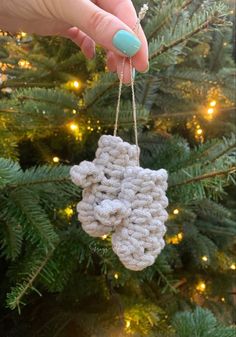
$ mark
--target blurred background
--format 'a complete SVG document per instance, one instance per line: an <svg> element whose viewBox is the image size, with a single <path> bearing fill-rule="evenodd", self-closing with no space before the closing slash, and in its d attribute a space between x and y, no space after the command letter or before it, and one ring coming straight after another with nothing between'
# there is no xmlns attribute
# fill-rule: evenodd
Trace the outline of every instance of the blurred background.
<svg viewBox="0 0 236 337"><path fill-rule="evenodd" d="M104 51L98 46L96 59L88 61L73 43L63 38L31 36L22 31L16 34L0 31L0 231L1 256L0 337L193 337L233 337L236 333L236 202L235 175L236 171L235 106L236 84L236 26L234 1L188 0L149 0L149 12L142 23L149 43L150 69L146 74L137 73L135 81L139 138L141 150L141 166L153 169L165 168L169 174L168 196L169 200L166 245L154 265L140 272L133 272L124 268L112 250L110 237L91 238L82 230L76 214L76 204L81 198L81 191L70 182L69 171L71 165L93 159L99 137L113 132L118 90L118 76L107 72ZM123 86L120 119L119 136L134 144L130 87ZM144 2L134 0L138 12Z"/></svg>

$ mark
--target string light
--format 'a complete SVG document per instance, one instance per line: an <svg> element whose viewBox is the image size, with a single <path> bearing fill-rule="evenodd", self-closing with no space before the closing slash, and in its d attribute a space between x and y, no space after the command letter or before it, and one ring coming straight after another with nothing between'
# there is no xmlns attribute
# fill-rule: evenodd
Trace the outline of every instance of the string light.
<svg viewBox="0 0 236 337"><path fill-rule="evenodd" d="M73 214L73 210L71 206L69 206L65 208L64 211L67 217L70 218Z"/></svg>
<svg viewBox="0 0 236 337"><path fill-rule="evenodd" d="M73 114L76 114L77 112L74 108L72 111Z"/></svg>
<svg viewBox="0 0 236 337"><path fill-rule="evenodd" d="M232 270L236 270L236 264L234 262L232 265L231 263L230 269Z"/></svg>
<svg viewBox="0 0 236 337"><path fill-rule="evenodd" d="M8 66L8 64L0 62L0 68L2 72L3 70L3 72L7 70Z"/></svg>
<svg viewBox="0 0 236 337"><path fill-rule="evenodd" d="M21 37L26 37L27 35L27 33L26 32L22 32L20 33Z"/></svg>
<svg viewBox="0 0 236 337"><path fill-rule="evenodd" d="M208 261L208 257L206 256L202 256L201 260L202 259L205 263L206 262Z"/></svg>
<svg viewBox="0 0 236 337"><path fill-rule="evenodd" d="M173 214L178 215L179 214L179 210L178 209L174 209L173 212Z"/></svg>
<svg viewBox="0 0 236 337"><path fill-rule="evenodd" d="M59 163L60 162L60 158L56 156L54 156L52 160L53 160L54 163Z"/></svg>
<svg viewBox="0 0 236 337"><path fill-rule="evenodd" d="M103 241L104 240L108 237L108 236L109 235L104 235L101 237Z"/></svg>
<svg viewBox="0 0 236 337"><path fill-rule="evenodd" d="M183 232L182 234L181 232L177 234L178 239L181 241L183 238Z"/></svg>
<svg viewBox="0 0 236 337"><path fill-rule="evenodd" d="M211 115L214 113L214 109L213 108L209 108L207 111L208 114Z"/></svg>
<svg viewBox="0 0 236 337"><path fill-rule="evenodd" d="M204 281L200 281L196 286L196 290L198 290L200 292L204 292L206 289L206 285Z"/></svg>
<svg viewBox="0 0 236 337"><path fill-rule="evenodd" d="M198 130L197 128L196 134L198 135L202 135L203 131L200 127Z"/></svg>
<svg viewBox="0 0 236 337"><path fill-rule="evenodd" d="M119 278L119 274L117 273L115 273L114 276L115 279L118 279Z"/></svg>
<svg viewBox="0 0 236 337"><path fill-rule="evenodd" d="M65 83L65 87L68 89L73 90L77 90L81 88L81 83L77 80L73 80L71 81L67 81L69 82Z"/></svg>
<svg viewBox="0 0 236 337"><path fill-rule="evenodd" d="M78 105L80 106L78 107L84 107L85 105L85 103L83 99L79 99Z"/></svg>
<svg viewBox="0 0 236 337"><path fill-rule="evenodd" d="M225 42L224 41L223 46L227 46L228 44L229 43Z"/></svg>
<svg viewBox="0 0 236 337"><path fill-rule="evenodd" d="M126 320L126 324L125 325L127 329L130 328L131 322L130 320Z"/></svg>
<svg viewBox="0 0 236 337"><path fill-rule="evenodd" d="M225 302L225 298L223 296L221 299L222 302Z"/></svg>
<svg viewBox="0 0 236 337"><path fill-rule="evenodd" d="M78 125L74 123L71 123L69 126L72 131L74 131L78 129Z"/></svg>
<svg viewBox="0 0 236 337"><path fill-rule="evenodd" d="M209 103L209 104L211 107L215 107L216 105L216 101L214 100Z"/></svg>
<svg viewBox="0 0 236 337"><path fill-rule="evenodd" d="M19 60L18 64L20 68L27 69L31 69L32 68L31 65L27 60L22 59L20 60Z"/></svg>
<svg viewBox="0 0 236 337"><path fill-rule="evenodd" d="M73 80L73 87L77 89L80 87L80 83L79 82L75 80L74 82Z"/></svg>
<svg viewBox="0 0 236 337"><path fill-rule="evenodd" d="M175 235L170 237L171 236L166 236L166 241L168 244L172 244L176 245L180 243L183 239L183 234L184 233L180 232Z"/></svg>
<svg viewBox="0 0 236 337"><path fill-rule="evenodd" d="M0 74L0 83L5 82L3 81L7 81L7 75L3 74Z"/></svg>
<svg viewBox="0 0 236 337"><path fill-rule="evenodd" d="M68 126L73 133L75 137L76 140L80 140L81 142L83 134L82 133L80 129L79 124L72 122L68 124Z"/></svg>

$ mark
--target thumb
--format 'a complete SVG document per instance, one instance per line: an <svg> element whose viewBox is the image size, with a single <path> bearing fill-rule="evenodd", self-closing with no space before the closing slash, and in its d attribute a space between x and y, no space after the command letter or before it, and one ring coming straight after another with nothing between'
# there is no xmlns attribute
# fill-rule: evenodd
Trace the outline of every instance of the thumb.
<svg viewBox="0 0 236 337"><path fill-rule="evenodd" d="M101 45L105 48L122 56L134 56L138 52L141 47L141 42L128 26L125 24L115 16L98 7L89 0L64 0L62 3L62 11L63 15L62 19L72 26L76 26L88 35L97 43Z"/></svg>

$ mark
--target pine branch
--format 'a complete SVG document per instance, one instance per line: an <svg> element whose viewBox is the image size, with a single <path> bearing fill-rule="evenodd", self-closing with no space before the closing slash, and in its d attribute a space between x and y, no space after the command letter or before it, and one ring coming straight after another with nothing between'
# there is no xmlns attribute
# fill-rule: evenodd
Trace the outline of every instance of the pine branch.
<svg viewBox="0 0 236 337"><path fill-rule="evenodd" d="M159 268L156 268L156 269L159 274L161 278L169 289L175 294L177 294L178 293L178 289L171 284L168 279L162 272Z"/></svg>
<svg viewBox="0 0 236 337"><path fill-rule="evenodd" d="M17 175L12 176L12 180L8 180L7 188L11 190L12 189L28 187L36 185L55 183L62 184L60 183L67 182L65 183L71 182L69 175L69 171L70 167L68 166L59 165L55 166L43 165L44 166L34 167L29 169L22 172L22 171Z"/></svg>
<svg viewBox="0 0 236 337"><path fill-rule="evenodd" d="M227 154L231 152L231 150L235 149L236 143L236 139L233 134L232 137L232 141L229 140L229 146L225 146L225 148L223 147L222 151L218 153L217 154L214 158L211 158L210 162L213 162L217 160L221 157L222 157ZM227 143L227 139L224 139L225 144L228 145Z"/></svg>
<svg viewBox="0 0 236 337"><path fill-rule="evenodd" d="M31 82L19 82L8 80L9 81L4 81L0 86L0 91L5 88L16 88L14 89L21 88L34 88L32 87L39 88L54 88L56 83L54 82L47 83Z"/></svg>
<svg viewBox="0 0 236 337"><path fill-rule="evenodd" d="M45 255L44 259L38 261L28 273L28 275L25 279L23 283L17 285L16 287L12 288L11 292L7 294L7 305L10 309L15 310L13 309L18 308L19 313L20 311L20 306L24 304L24 302L22 302L23 297L28 294L31 289L35 290L37 289L33 288L33 284L36 280L39 275L45 267L52 255L54 251L55 250L50 250L47 255Z"/></svg>
<svg viewBox="0 0 236 337"><path fill-rule="evenodd" d="M183 10L187 7L192 3L192 0L188 0L184 2L180 1L180 6L177 5L179 5L178 1L176 6L176 2L173 3L173 2L167 4L166 7L165 7L160 10L158 8L156 15L157 16L158 16L162 13L159 12L166 11L167 14L164 18L159 25L156 26L156 27L151 33L147 34L147 38L149 42L154 36L157 36L160 30L167 25L173 16L174 15L173 10L173 8L176 12L178 10L179 12ZM155 19L155 14L153 19L152 17L151 20L154 19Z"/></svg>
<svg viewBox="0 0 236 337"><path fill-rule="evenodd" d="M157 57L166 52L170 49L172 49L176 46L186 41L203 30L208 27L209 24L213 23L215 18L213 17L211 17L204 22L198 27L194 30L190 32L178 39L171 42L170 44L166 45L162 45L159 50L158 50L151 54L150 55L149 59L151 60Z"/></svg>
<svg viewBox="0 0 236 337"><path fill-rule="evenodd" d="M19 175L21 170L19 164L11 160L3 159L5 158L0 158L0 188L3 188L14 179Z"/></svg>
<svg viewBox="0 0 236 337"><path fill-rule="evenodd" d="M1 246L2 254L8 259L15 260L19 255L21 251L23 239L23 232L21 224L20 225L21 216L15 208L15 204L10 200L0 200L0 206L1 210L0 219L1 220L0 235Z"/></svg>
<svg viewBox="0 0 236 337"><path fill-rule="evenodd" d="M5 113L3 114L8 113L6 114L11 113L17 113L20 111L13 109L4 109L0 108L0 113Z"/></svg>
<svg viewBox="0 0 236 337"><path fill-rule="evenodd" d="M110 106L106 107L105 111L101 111L99 107L94 109L91 115L91 119L102 119L103 123L103 127L108 126L113 126L114 124L115 116L116 110L115 112L114 106ZM133 119L132 104L129 102L121 102L120 106L119 119L118 121L119 127L123 126L127 127L128 126L133 127ZM136 107L137 113L137 122L140 124L146 124L149 119L149 111L139 104L138 103Z"/></svg>
<svg viewBox="0 0 236 337"><path fill-rule="evenodd" d="M9 184L6 186L10 189L14 189L20 187L27 187L37 185L48 184L52 183L56 183L71 182L71 180L69 176L68 177L54 178L46 179L46 178L42 180L36 180L29 182L25 182L14 184Z"/></svg>
<svg viewBox="0 0 236 337"><path fill-rule="evenodd" d="M236 331L235 327L224 327L221 323L217 321L216 317L208 309L204 309L198 306L193 312L186 311L182 312L176 314L173 320L173 326L176 332L176 337L188 337L193 336L193 332L195 332L195 336L202 337L231 337L235 336Z"/></svg>
<svg viewBox="0 0 236 337"><path fill-rule="evenodd" d="M32 96L28 96L23 94L19 94L17 97L18 100L22 103L24 103L24 101L28 100L30 101L43 103L55 105L55 99L50 99L50 100L45 98L39 97L39 98ZM66 106L64 101L62 102L56 102L58 107L65 108ZM54 98L53 96L52 98Z"/></svg>
<svg viewBox="0 0 236 337"><path fill-rule="evenodd" d="M15 207L19 209L22 217L21 222L24 232L24 236L35 245L36 244L41 248L47 251L54 247L58 240L58 236L56 233L47 213L41 205L39 196L35 194L32 190L26 189L16 189L10 193L10 199L14 201Z"/></svg>
<svg viewBox="0 0 236 337"><path fill-rule="evenodd" d="M87 109L91 108L94 104L98 102L100 98L107 94L118 82L118 81L117 77L114 77L114 74L103 73L105 74L101 75L97 82L94 83L92 87L91 87L86 90L84 95L85 107Z"/></svg>
<svg viewBox="0 0 236 337"><path fill-rule="evenodd" d="M185 185L193 183L204 180L212 178L219 176L224 176L230 174L232 174L236 172L236 166L235 166L226 170L216 171L217 172L212 172L198 176L192 178L184 181L183 182L171 185L169 185L169 188L176 188L176 187Z"/></svg>

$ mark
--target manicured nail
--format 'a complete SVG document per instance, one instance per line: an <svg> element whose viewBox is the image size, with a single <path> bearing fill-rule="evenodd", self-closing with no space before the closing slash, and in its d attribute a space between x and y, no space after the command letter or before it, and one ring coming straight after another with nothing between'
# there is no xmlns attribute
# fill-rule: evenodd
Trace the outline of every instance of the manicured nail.
<svg viewBox="0 0 236 337"><path fill-rule="evenodd" d="M115 47L119 50L126 55L131 57L137 53L141 46L141 42L136 36L132 34L127 31L123 30L119 30L113 37L112 42Z"/></svg>

